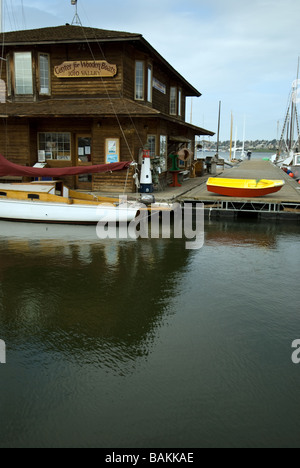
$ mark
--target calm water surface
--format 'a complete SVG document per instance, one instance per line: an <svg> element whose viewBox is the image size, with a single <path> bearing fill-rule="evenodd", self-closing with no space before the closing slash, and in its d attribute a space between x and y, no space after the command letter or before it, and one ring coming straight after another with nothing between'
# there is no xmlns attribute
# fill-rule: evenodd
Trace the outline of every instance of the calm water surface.
<svg viewBox="0 0 300 468"><path fill-rule="evenodd" d="M300 243L300 225L264 224L259 222L207 221L205 246L200 251L186 251L182 240L99 241L94 228L42 226L0 223L0 336L7 344L7 365L0 365L0 447L89 447L122 448L275 447L300 447L300 367L291 363L291 342L300 337L299 291Z"/></svg>

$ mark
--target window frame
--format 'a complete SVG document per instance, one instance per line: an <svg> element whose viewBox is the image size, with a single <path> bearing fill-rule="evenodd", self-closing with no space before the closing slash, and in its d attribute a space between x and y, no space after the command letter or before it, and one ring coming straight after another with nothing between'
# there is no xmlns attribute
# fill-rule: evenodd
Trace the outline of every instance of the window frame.
<svg viewBox="0 0 300 468"><path fill-rule="evenodd" d="M149 147L151 157L155 157L157 154L157 135L155 134L148 134L147 137L147 143ZM149 142L150 137L154 139L154 147L153 149L153 145Z"/></svg>
<svg viewBox="0 0 300 468"><path fill-rule="evenodd" d="M147 66L147 101L148 103L152 103L153 99L153 67L152 63L148 63Z"/></svg>
<svg viewBox="0 0 300 468"><path fill-rule="evenodd" d="M167 165L168 147L168 139L167 135L161 133L159 141L160 147L159 151L160 157L163 161L164 159L164 167L162 167L162 171L165 172L167 171ZM164 147L164 151L163 149Z"/></svg>
<svg viewBox="0 0 300 468"><path fill-rule="evenodd" d="M171 86L170 89L170 115L175 116L177 116L177 107L178 91L177 86Z"/></svg>
<svg viewBox="0 0 300 468"><path fill-rule="evenodd" d="M182 88L179 87L178 90L177 107L177 113L180 118L182 115Z"/></svg>
<svg viewBox="0 0 300 468"><path fill-rule="evenodd" d="M37 135L37 146L38 152L41 151L45 151L45 161L49 160L60 161L72 161L72 136L71 132L55 132L48 131L44 132L38 132ZM40 136L43 135L68 135L69 137L69 154L66 156L65 154L61 155L56 154L56 157L53 157L53 152L59 153L59 149L57 147L57 150L53 151L47 150L46 144L47 142L45 136L45 148L41 148L40 143ZM60 142L58 140L56 141L51 141L51 143L56 143L58 146ZM51 157L49 157L49 153L52 153ZM63 148L63 153L67 153L66 152ZM64 140L63 145L66 144Z"/></svg>
<svg viewBox="0 0 300 468"><path fill-rule="evenodd" d="M135 100L138 101L144 101L145 97L145 62L142 60L136 60L135 63ZM142 76L141 93L138 97L137 94L139 90L137 89L140 87L140 83L137 83L138 77L137 73L138 71L137 67L139 63L140 64L142 65Z"/></svg>
<svg viewBox="0 0 300 468"><path fill-rule="evenodd" d="M19 97L34 96L34 88L33 59L33 55L32 51L16 51L18 52L14 52L13 56L14 64L14 86L15 96ZM16 61L17 56L21 56L19 55L30 55L31 65L30 70L31 68L31 76L30 74L31 80L31 91L30 93L26 92L18 92L18 87L17 80L18 82L17 63L17 59ZM24 89L25 87L23 83Z"/></svg>
<svg viewBox="0 0 300 468"><path fill-rule="evenodd" d="M10 97L12 96L12 79L11 60L11 56L12 55L8 54L6 56L6 68L7 86L7 96Z"/></svg>
<svg viewBox="0 0 300 468"><path fill-rule="evenodd" d="M44 96L50 96L51 94L51 71L50 54L41 52L39 52L38 55L38 83L39 95ZM43 92L42 90L41 81L41 57L47 57L48 63L48 90L47 92Z"/></svg>

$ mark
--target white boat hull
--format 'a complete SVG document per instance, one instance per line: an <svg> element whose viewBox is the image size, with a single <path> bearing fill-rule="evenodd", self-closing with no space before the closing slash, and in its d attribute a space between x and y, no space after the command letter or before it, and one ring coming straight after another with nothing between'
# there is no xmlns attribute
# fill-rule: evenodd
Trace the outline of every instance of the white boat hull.
<svg viewBox="0 0 300 468"><path fill-rule="evenodd" d="M0 199L0 219L20 221L47 223L84 224L96 224L100 222L105 222L128 223L135 219L140 208L138 204L125 203L118 206L109 204L89 205L81 204L83 205L57 203L37 201L27 201L8 199Z"/></svg>

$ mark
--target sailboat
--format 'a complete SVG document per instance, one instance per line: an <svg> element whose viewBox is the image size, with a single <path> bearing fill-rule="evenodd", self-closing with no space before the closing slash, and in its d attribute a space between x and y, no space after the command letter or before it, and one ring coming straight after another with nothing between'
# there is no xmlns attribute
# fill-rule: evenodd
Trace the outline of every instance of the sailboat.
<svg viewBox="0 0 300 468"><path fill-rule="evenodd" d="M14 221L65 224L97 224L101 222L129 223L135 219L141 207L140 203L127 201L127 200L98 197L92 194L82 193L70 189L64 185L62 181L56 179L68 175L76 175L88 173L97 173L123 170L130 167L131 162L124 162L101 165L79 167L55 168L42 168L21 166L10 162L0 155L0 176L8 176L29 177L37 179L56 178L49 181L40 180L24 183L6 183L0 184L0 219Z"/></svg>
<svg viewBox="0 0 300 468"><path fill-rule="evenodd" d="M298 180L300 179L300 154L299 150L300 138L300 131L297 107L298 97L299 71L300 57L298 60L297 78L293 83L289 98L287 110L281 136L279 140L277 153L271 158L272 162L288 172L290 176Z"/></svg>

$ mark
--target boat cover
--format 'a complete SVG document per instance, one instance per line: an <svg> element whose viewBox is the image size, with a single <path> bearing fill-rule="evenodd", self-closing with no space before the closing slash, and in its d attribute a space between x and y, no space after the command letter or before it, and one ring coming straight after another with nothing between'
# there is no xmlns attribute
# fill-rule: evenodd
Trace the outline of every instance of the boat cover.
<svg viewBox="0 0 300 468"><path fill-rule="evenodd" d="M7 176L48 177L53 177L55 178L65 176L108 172L121 171L130 167L131 162L120 162L102 165L82 166L58 168L41 168L22 166L10 162L4 157L0 153L0 177Z"/></svg>

